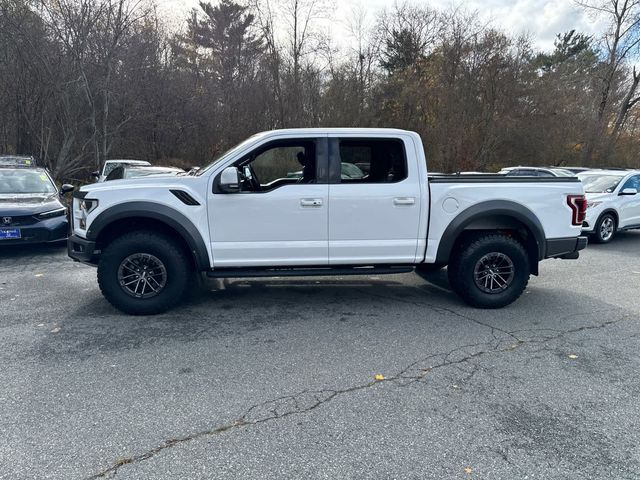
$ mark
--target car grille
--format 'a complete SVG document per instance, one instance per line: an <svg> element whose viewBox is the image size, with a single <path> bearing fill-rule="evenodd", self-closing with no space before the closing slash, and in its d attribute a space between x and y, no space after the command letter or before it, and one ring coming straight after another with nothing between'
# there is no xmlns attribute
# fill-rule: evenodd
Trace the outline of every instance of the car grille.
<svg viewBox="0 0 640 480"><path fill-rule="evenodd" d="M40 221L34 216L26 215L28 216L11 216L11 223L7 224L2 221L0 223L0 227L18 227L23 226L34 225ZM5 217L0 215L0 220Z"/></svg>

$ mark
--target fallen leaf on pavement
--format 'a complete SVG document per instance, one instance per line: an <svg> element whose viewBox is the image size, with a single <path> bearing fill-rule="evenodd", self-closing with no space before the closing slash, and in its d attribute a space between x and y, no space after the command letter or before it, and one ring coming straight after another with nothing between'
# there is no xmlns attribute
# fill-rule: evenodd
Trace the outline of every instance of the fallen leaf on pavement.
<svg viewBox="0 0 640 480"><path fill-rule="evenodd" d="M384 375L380 374L376 374L375 376L375 380L377 381L381 381L386 379L385 378Z"/></svg>

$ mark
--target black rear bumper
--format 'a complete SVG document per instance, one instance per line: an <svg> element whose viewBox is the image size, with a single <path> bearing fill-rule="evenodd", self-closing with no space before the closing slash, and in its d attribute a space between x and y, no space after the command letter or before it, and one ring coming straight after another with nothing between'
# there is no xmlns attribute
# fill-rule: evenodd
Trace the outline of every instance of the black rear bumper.
<svg viewBox="0 0 640 480"><path fill-rule="evenodd" d="M68 254L73 260L94 265L97 264L98 253L95 248L95 242L81 238L75 235L71 235L67 241L67 246Z"/></svg>
<svg viewBox="0 0 640 480"><path fill-rule="evenodd" d="M587 236L580 236L578 237L552 239L548 239L546 242L545 258L577 259L579 256L579 251L585 249L587 245Z"/></svg>

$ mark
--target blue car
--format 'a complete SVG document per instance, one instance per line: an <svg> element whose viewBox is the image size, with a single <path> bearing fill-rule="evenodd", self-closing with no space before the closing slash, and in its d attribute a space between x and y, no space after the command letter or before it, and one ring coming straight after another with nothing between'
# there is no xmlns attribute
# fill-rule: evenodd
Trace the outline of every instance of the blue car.
<svg viewBox="0 0 640 480"><path fill-rule="evenodd" d="M59 192L47 171L42 168L36 168L30 165L10 164L0 162L0 249L3 245L56 242L66 240L68 232L67 208L61 201L60 196L74 189L73 185L64 185Z"/></svg>

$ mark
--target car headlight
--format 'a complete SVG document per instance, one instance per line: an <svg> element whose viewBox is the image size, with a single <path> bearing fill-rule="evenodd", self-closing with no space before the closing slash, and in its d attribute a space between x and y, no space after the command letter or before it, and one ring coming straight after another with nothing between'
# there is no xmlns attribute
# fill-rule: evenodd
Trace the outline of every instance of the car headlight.
<svg viewBox="0 0 640 480"><path fill-rule="evenodd" d="M80 204L80 210L86 214L87 214L94 210L98 205L98 200L96 199L83 199Z"/></svg>
<svg viewBox="0 0 640 480"><path fill-rule="evenodd" d="M55 209L50 211L44 212L36 215L36 218L41 219L47 219L65 215L67 210L64 206L61 208Z"/></svg>
<svg viewBox="0 0 640 480"><path fill-rule="evenodd" d="M594 208L601 204L603 202L601 201L589 201L587 204L587 208Z"/></svg>
<svg viewBox="0 0 640 480"><path fill-rule="evenodd" d="M98 199L82 199L80 202L78 214L78 225L81 230L86 230L86 222L88 214L97 208L98 204Z"/></svg>

